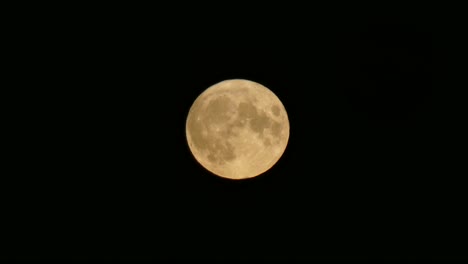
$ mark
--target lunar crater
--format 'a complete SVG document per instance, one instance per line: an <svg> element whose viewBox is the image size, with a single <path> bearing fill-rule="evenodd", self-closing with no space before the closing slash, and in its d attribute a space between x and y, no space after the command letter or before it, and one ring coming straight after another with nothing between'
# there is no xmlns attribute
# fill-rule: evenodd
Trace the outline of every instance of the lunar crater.
<svg viewBox="0 0 468 264"><path fill-rule="evenodd" d="M274 115L275 116L279 116L280 114L280 107L276 105L273 105L271 108L271 110Z"/></svg>

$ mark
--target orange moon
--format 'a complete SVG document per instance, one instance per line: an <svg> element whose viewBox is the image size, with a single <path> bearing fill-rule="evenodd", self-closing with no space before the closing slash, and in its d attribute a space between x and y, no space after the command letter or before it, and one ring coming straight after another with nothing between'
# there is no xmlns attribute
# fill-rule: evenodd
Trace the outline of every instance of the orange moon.
<svg viewBox="0 0 468 264"><path fill-rule="evenodd" d="M282 156L288 143L290 130L289 120L285 107L276 95L271 90L260 84L252 81L241 79L233 79L219 82L208 88L198 96L190 108L186 122L186 136L189 148L196 160L207 170L220 177L237 180L251 178L260 175L273 167Z"/></svg>

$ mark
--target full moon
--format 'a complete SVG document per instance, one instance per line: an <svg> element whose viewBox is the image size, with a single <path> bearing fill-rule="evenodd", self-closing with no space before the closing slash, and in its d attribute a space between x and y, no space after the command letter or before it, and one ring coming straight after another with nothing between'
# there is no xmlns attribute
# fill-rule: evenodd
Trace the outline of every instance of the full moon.
<svg viewBox="0 0 468 264"><path fill-rule="evenodd" d="M186 135L189 148L196 160L207 170L220 177L238 180L255 177L272 168L282 156L288 143L290 130L289 121L285 108L280 100L271 90L260 84L252 81L240 79L233 79L219 82L208 88L198 96L190 108L186 122Z"/></svg>

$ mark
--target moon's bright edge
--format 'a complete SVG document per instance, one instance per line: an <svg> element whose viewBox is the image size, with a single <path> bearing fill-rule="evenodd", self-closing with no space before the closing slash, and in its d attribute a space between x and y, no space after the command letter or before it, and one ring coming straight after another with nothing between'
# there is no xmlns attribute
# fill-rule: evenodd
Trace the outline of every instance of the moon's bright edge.
<svg viewBox="0 0 468 264"><path fill-rule="evenodd" d="M284 106L276 95L270 90L261 84L247 80L239 79L233 79L220 82L210 87L198 96L191 107L186 122L186 134L189 147L196 160L209 171L218 176L231 179L242 179L255 177L270 169L282 156L286 148L289 138L289 120Z"/></svg>

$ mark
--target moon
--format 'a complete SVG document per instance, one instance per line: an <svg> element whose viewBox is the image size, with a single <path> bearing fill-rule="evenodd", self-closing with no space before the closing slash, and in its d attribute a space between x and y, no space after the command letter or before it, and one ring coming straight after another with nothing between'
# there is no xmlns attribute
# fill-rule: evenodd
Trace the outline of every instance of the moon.
<svg viewBox="0 0 468 264"><path fill-rule="evenodd" d="M205 169L218 176L225 178L238 180L256 177L270 169L276 164L283 154L288 143L290 130L289 120L285 107L276 95L271 90L260 84L252 81L241 79L232 79L219 82L209 87L196 98L189 111L186 122L186 136L189 148L194 157Z"/></svg>

